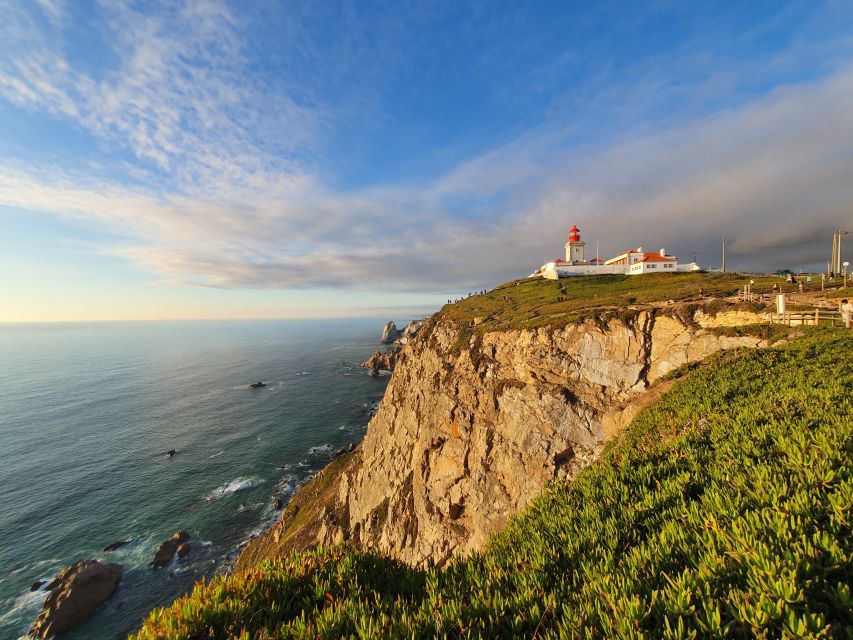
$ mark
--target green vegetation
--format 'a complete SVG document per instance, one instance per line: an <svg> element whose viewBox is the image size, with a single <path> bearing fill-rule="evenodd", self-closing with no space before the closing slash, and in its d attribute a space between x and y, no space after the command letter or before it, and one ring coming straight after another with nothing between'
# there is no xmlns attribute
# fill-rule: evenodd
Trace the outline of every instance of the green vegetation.
<svg viewBox="0 0 853 640"><path fill-rule="evenodd" d="M599 460L570 483L554 483L479 554L458 561L445 570L417 571L371 552L343 547L300 553L196 587L192 594L151 615L136 638L516 637L651 638L849 637L853 622L853 537L851 533L853 471L853 331L804 329L805 335L783 348L723 353L702 366L687 372L658 403L643 412Z"/></svg>
<svg viewBox="0 0 853 640"><path fill-rule="evenodd" d="M785 325L764 323L762 324L755 324L732 326L710 327L708 331L720 336L737 337L754 337L766 341L770 344L788 337L792 333L792 328Z"/></svg>
<svg viewBox="0 0 853 640"><path fill-rule="evenodd" d="M649 274L640 276L610 275L574 277L557 281L538 278L512 281L482 295L473 296L445 306L434 318L450 319L462 327L471 327L464 337L488 331L533 328L541 326L574 324L589 318L604 322L611 317L629 317L632 311L629 306L692 300L697 301L710 297L735 295L751 277L731 274L713 275L698 273L675 273L671 274Z"/></svg>
<svg viewBox="0 0 853 640"><path fill-rule="evenodd" d="M826 296L827 298L840 299L844 298L853 299L853 288L843 288L828 292Z"/></svg>

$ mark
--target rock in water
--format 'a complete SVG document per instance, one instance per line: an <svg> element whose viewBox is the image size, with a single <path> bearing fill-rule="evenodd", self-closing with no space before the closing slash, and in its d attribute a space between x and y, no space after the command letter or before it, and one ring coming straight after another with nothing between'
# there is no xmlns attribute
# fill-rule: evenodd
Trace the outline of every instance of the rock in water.
<svg viewBox="0 0 853 640"><path fill-rule="evenodd" d="M150 564L154 569L167 566L171 561L177 551L190 537L188 533L184 531L178 531L171 538L163 542L158 550L155 554L154 558Z"/></svg>
<svg viewBox="0 0 853 640"><path fill-rule="evenodd" d="M180 560L188 555L191 551L191 545L188 543L184 543L177 547L177 554Z"/></svg>
<svg viewBox="0 0 853 640"><path fill-rule="evenodd" d="M127 540L122 540L111 543L104 547L103 551L107 552L115 550L132 543L134 539L125 539Z"/></svg>
<svg viewBox="0 0 853 640"><path fill-rule="evenodd" d="M37 618L30 633L38 638L46 638L63 633L83 623L106 601L112 596L122 578L123 571L120 564L102 564L95 560L77 562L60 573L47 587L51 592L44 602L43 609Z"/></svg>
<svg viewBox="0 0 853 640"><path fill-rule="evenodd" d="M415 337L420 330L425 324L425 320L411 320L404 328L400 340L403 343L408 342L411 338Z"/></svg>
<svg viewBox="0 0 853 640"><path fill-rule="evenodd" d="M383 344L390 344L402 336L402 332L397 327L394 321L390 321L385 324L380 341Z"/></svg>
<svg viewBox="0 0 853 640"><path fill-rule="evenodd" d="M384 354L377 351L368 360L362 363L362 367L370 369L370 375L374 376L378 376L381 370L393 371L397 357L397 351L392 351Z"/></svg>

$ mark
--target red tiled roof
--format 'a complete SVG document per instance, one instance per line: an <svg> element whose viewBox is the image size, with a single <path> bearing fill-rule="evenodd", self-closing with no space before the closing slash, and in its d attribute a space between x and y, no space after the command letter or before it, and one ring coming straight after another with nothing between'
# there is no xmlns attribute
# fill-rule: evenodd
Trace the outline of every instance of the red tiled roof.
<svg viewBox="0 0 853 640"><path fill-rule="evenodd" d="M635 261L635 263L652 262L674 262L676 259L666 256L662 256L661 254L654 252L645 252L644 257L639 260Z"/></svg>

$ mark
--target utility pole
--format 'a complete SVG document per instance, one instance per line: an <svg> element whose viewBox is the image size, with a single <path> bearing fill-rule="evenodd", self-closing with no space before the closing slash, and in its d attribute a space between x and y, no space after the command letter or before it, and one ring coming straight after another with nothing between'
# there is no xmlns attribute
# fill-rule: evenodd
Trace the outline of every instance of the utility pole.
<svg viewBox="0 0 853 640"><path fill-rule="evenodd" d="M827 272L830 273L834 271L836 262L837 246L837 232L833 232L833 237L831 258L830 263L829 261Z"/></svg>
<svg viewBox="0 0 853 640"><path fill-rule="evenodd" d="M722 239L722 273L725 274L726 272L726 241L724 237Z"/></svg>

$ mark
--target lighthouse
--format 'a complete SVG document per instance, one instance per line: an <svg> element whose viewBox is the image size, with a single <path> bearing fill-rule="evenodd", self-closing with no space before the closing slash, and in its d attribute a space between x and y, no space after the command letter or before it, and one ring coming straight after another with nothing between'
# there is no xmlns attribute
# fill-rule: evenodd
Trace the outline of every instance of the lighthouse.
<svg viewBox="0 0 853 640"><path fill-rule="evenodd" d="M585 256L585 242L581 240L580 232L576 225L574 225L570 230L569 241L565 244L566 254L566 261L575 264L582 264L586 263Z"/></svg>

